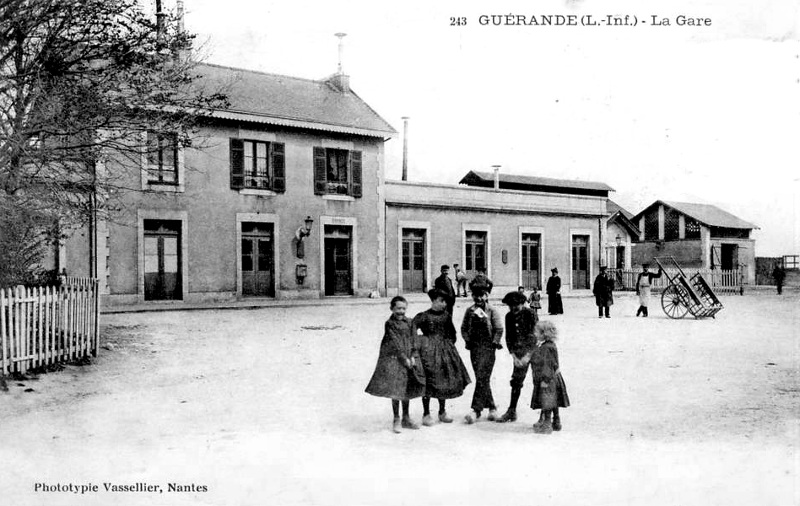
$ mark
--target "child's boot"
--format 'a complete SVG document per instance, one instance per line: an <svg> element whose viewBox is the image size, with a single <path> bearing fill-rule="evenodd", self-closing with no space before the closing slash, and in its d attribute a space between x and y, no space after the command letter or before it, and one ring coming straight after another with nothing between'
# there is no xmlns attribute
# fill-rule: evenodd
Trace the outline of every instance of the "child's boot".
<svg viewBox="0 0 800 506"><path fill-rule="evenodd" d="M549 410L544 413L544 419L541 424L538 428L534 427L534 432L541 434L550 434L553 432L553 428L551 420L551 414Z"/></svg>
<svg viewBox="0 0 800 506"><path fill-rule="evenodd" d="M643 306L640 305L639 308L638 308L635 316L638 317L639 317L642 312Z"/></svg>
<svg viewBox="0 0 800 506"><path fill-rule="evenodd" d="M544 410L541 410L539 420L533 424L533 428L535 432L539 430L542 426L544 421Z"/></svg>
<svg viewBox="0 0 800 506"><path fill-rule="evenodd" d="M552 427L554 431L560 431L562 428L559 411L558 412L558 408L557 408L553 410L553 416Z"/></svg>
<svg viewBox="0 0 800 506"><path fill-rule="evenodd" d="M401 420L398 416L393 419L393 432L398 434L401 433Z"/></svg>
<svg viewBox="0 0 800 506"><path fill-rule="evenodd" d="M648 317L648 309L647 307L643 307L643 315L644 317Z"/></svg>
<svg viewBox="0 0 800 506"><path fill-rule="evenodd" d="M515 409L509 408L496 422L501 423L513 422L517 420L517 415Z"/></svg>
<svg viewBox="0 0 800 506"><path fill-rule="evenodd" d="M408 415L407 415L402 418L401 424L402 428L408 429L417 430L421 427L416 423L412 421Z"/></svg>
<svg viewBox="0 0 800 506"><path fill-rule="evenodd" d="M453 421L452 417L449 416L446 411L445 411L438 413L438 418L440 422L445 423L452 423Z"/></svg>
<svg viewBox="0 0 800 506"><path fill-rule="evenodd" d="M465 416L464 422L467 424L473 424L480 418L481 414L479 411L472 410L470 413Z"/></svg>
<svg viewBox="0 0 800 506"><path fill-rule="evenodd" d="M427 427L435 425L436 423L432 416L430 414L426 414L425 416L424 414L422 421L422 425Z"/></svg>
<svg viewBox="0 0 800 506"><path fill-rule="evenodd" d="M497 421L498 419L498 414L496 409L490 409L487 418L488 421Z"/></svg>

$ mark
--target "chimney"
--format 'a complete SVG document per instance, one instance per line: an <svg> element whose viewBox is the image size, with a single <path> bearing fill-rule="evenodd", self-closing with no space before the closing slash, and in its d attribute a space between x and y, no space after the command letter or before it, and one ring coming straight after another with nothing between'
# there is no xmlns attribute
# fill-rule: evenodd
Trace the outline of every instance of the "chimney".
<svg viewBox="0 0 800 506"><path fill-rule="evenodd" d="M499 171L501 166L499 165L493 165L494 175L494 188L495 190L499 190Z"/></svg>
<svg viewBox="0 0 800 506"><path fill-rule="evenodd" d="M156 30L157 40L159 47L163 45L164 41L164 29L165 31L164 22L164 18L166 15L162 10L162 4L161 0L156 0Z"/></svg>
<svg viewBox="0 0 800 506"><path fill-rule="evenodd" d="M349 93L350 89L349 82L349 75L344 74L342 65L343 45L343 39L347 34L340 32L339 33L333 34L339 39L338 50L339 59L336 74L330 77L328 81L331 84L342 93Z"/></svg>
<svg viewBox="0 0 800 506"><path fill-rule="evenodd" d="M407 181L407 174L408 152L408 121L409 117L402 117L404 124L404 135L403 148L402 171L402 181Z"/></svg>
<svg viewBox="0 0 800 506"><path fill-rule="evenodd" d="M176 8L177 22L177 28L179 37L185 36L184 15L184 0L177 0ZM177 63L184 62L189 59L190 46L176 50L175 58Z"/></svg>

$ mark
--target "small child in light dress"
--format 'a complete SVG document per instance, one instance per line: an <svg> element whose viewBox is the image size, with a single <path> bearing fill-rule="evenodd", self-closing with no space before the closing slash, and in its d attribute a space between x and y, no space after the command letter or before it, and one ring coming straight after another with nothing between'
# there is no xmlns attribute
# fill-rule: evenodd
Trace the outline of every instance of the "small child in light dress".
<svg viewBox="0 0 800 506"><path fill-rule="evenodd" d="M542 434L549 434L562 429L559 408L567 408L570 404L565 383L559 368L558 351L555 342L557 338L557 329L551 321L539 321L534 328L534 335L537 340L536 345L530 358L533 372L534 390L531 405L531 409L541 409L539 421L533 425L534 432Z"/></svg>
<svg viewBox="0 0 800 506"><path fill-rule="evenodd" d="M538 312L541 307L541 296L537 288L537 287L533 286L531 294L529 298L529 306L534 312L538 318Z"/></svg>

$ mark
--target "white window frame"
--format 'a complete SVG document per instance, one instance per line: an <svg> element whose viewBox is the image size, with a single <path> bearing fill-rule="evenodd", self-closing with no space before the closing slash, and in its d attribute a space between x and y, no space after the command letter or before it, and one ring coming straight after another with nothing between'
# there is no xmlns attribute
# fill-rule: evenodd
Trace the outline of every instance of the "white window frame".
<svg viewBox="0 0 800 506"><path fill-rule="evenodd" d="M540 287L544 288L546 284L545 274L546 270L545 241L545 228L541 226L518 226L518 286L522 286L522 238L523 234L538 234L540 238Z"/></svg>
<svg viewBox="0 0 800 506"><path fill-rule="evenodd" d="M426 282L425 291L429 290L432 286L431 269L432 264L431 259L431 249L432 235L430 222L414 221L398 221L397 237L398 241L397 248L397 263L398 289L399 293L403 293L404 289L403 284L402 255L403 229L410 229L425 230L425 270Z"/></svg>
<svg viewBox="0 0 800 506"><path fill-rule="evenodd" d="M143 132L141 135L143 149L141 151L141 186L142 190L172 193L185 193L185 158L184 149L181 145L177 146L177 184L167 183L152 182L149 177L148 146L148 132Z"/></svg>

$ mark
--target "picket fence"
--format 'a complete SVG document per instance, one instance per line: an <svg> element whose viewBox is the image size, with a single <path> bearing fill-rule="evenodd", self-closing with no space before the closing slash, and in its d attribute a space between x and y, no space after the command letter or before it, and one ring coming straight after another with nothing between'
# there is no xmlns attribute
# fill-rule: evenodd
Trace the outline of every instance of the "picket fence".
<svg viewBox="0 0 800 506"><path fill-rule="evenodd" d="M741 294L743 289L742 269L725 270L715 269L683 269L687 280L697 273L701 274L715 294ZM615 290L636 290L636 282L641 271L631 270L609 269L609 273L615 281ZM652 280L651 290L660 292L669 285L671 276L673 278L679 274L678 270L665 269L661 277Z"/></svg>
<svg viewBox="0 0 800 506"><path fill-rule="evenodd" d="M20 286L15 288L0 289L0 343L2 347L0 354L1 374L24 373L28 370L53 364L72 361L89 355L96 356L99 346L99 308L98 283L96 279L63 277L60 286L35 287L29 288Z"/></svg>

